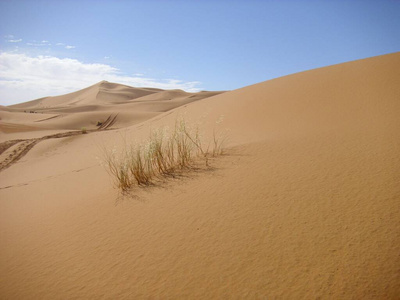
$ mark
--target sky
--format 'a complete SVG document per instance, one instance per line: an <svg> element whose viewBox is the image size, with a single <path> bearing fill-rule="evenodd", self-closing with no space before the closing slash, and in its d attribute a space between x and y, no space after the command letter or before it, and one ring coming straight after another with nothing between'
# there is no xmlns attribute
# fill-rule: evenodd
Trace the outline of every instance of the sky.
<svg viewBox="0 0 400 300"><path fill-rule="evenodd" d="M192 93L202 90L231 90L289 74L348 61L400 51L400 1L379 0L347 1L320 1L202 0L126 1L120 0L72 0L66 1L16 0L12 1L0 0L0 105L9 105L43 97L63 94L84 88L103 80L139 87L154 87L166 89L182 89Z"/></svg>

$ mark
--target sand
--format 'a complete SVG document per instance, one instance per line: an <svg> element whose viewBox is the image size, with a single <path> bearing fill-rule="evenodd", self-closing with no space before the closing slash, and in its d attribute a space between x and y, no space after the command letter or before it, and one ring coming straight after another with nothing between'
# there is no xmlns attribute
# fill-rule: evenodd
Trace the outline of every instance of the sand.
<svg viewBox="0 0 400 300"><path fill-rule="evenodd" d="M28 152L0 172L0 299L317 299L397 299L400 294L400 100L400 52L294 74L225 93L188 94L182 91L164 91L152 89L137 89L105 82L68 95L42 99L11 107L0 107L1 142L23 139L0 154L1 163L23 144L39 140ZM171 126L180 115L209 132L217 126L230 131L225 155L210 160L211 168L189 172L183 177L168 180L151 188L135 188L129 195L122 197L98 159L101 145L123 147L123 139L144 139L152 128ZM100 131L94 122L117 115L117 120L108 128ZM89 134L67 135L78 131L87 126ZM223 123L215 123L223 115Z"/></svg>

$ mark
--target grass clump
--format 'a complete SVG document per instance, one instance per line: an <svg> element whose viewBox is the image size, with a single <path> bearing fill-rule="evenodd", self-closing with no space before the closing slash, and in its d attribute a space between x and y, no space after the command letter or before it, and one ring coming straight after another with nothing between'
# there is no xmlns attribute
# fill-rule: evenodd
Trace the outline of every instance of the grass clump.
<svg viewBox="0 0 400 300"><path fill-rule="evenodd" d="M103 149L103 156L107 170L114 179L115 185L124 192L128 191L133 185L142 186L152 185L157 178L168 176L174 176L176 173L193 167L195 159L199 157L204 159L208 167L209 157L222 154L222 145L224 141L221 135L217 135L215 128L213 134L213 141L205 147L198 127L192 128L182 117L176 121L171 133L168 128L157 129L151 132L146 142L129 145L125 142L122 152L117 153L116 149L110 150Z"/></svg>

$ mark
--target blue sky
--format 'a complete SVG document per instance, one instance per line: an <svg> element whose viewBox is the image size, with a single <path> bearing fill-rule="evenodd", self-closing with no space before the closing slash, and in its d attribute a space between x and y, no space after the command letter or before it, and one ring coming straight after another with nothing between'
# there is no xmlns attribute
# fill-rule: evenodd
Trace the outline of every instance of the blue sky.
<svg viewBox="0 0 400 300"><path fill-rule="evenodd" d="M400 51L400 1L243 1L236 0L170 1L93 1L84 0L76 1L23 1L0 1L0 104L4 105L31 100L39 97L62 94L86 87L103 79L133 86L150 86L164 88L180 88L188 91L211 90L230 90L293 73L343 62Z"/></svg>

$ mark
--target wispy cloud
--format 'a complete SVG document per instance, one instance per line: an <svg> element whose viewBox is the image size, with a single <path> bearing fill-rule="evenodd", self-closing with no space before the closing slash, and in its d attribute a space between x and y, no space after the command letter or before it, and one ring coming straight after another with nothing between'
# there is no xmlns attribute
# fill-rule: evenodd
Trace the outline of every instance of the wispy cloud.
<svg viewBox="0 0 400 300"><path fill-rule="evenodd" d="M77 48L75 46L67 45L64 47L67 49L72 49Z"/></svg>
<svg viewBox="0 0 400 300"><path fill-rule="evenodd" d="M14 37L16 36L9 34L11 35L5 35L4 37L6 42L13 43L17 43L22 42L22 39L18 39Z"/></svg>
<svg viewBox="0 0 400 300"><path fill-rule="evenodd" d="M46 40L43 40L39 42L37 41L27 42L26 45L36 47L51 46L51 43L50 42Z"/></svg>
<svg viewBox="0 0 400 300"><path fill-rule="evenodd" d="M65 58L61 59L53 56L41 56L33 57L25 54L6 52L1 52L0 57L0 104L5 105L9 105L46 96L62 94L72 92L104 80L139 87L152 87L164 89L182 89L191 92L196 92L200 90L199 86L201 83L197 81L188 82L174 79L162 79L146 78L137 74L130 76L122 74L120 70L107 64L93 64L85 63L75 59Z"/></svg>
<svg viewBox="0 0 400 300"><path fill-rule="evenodd" d="M22 39L8 39L7 42L13 43L17 43L22 42Z"/></svg>

